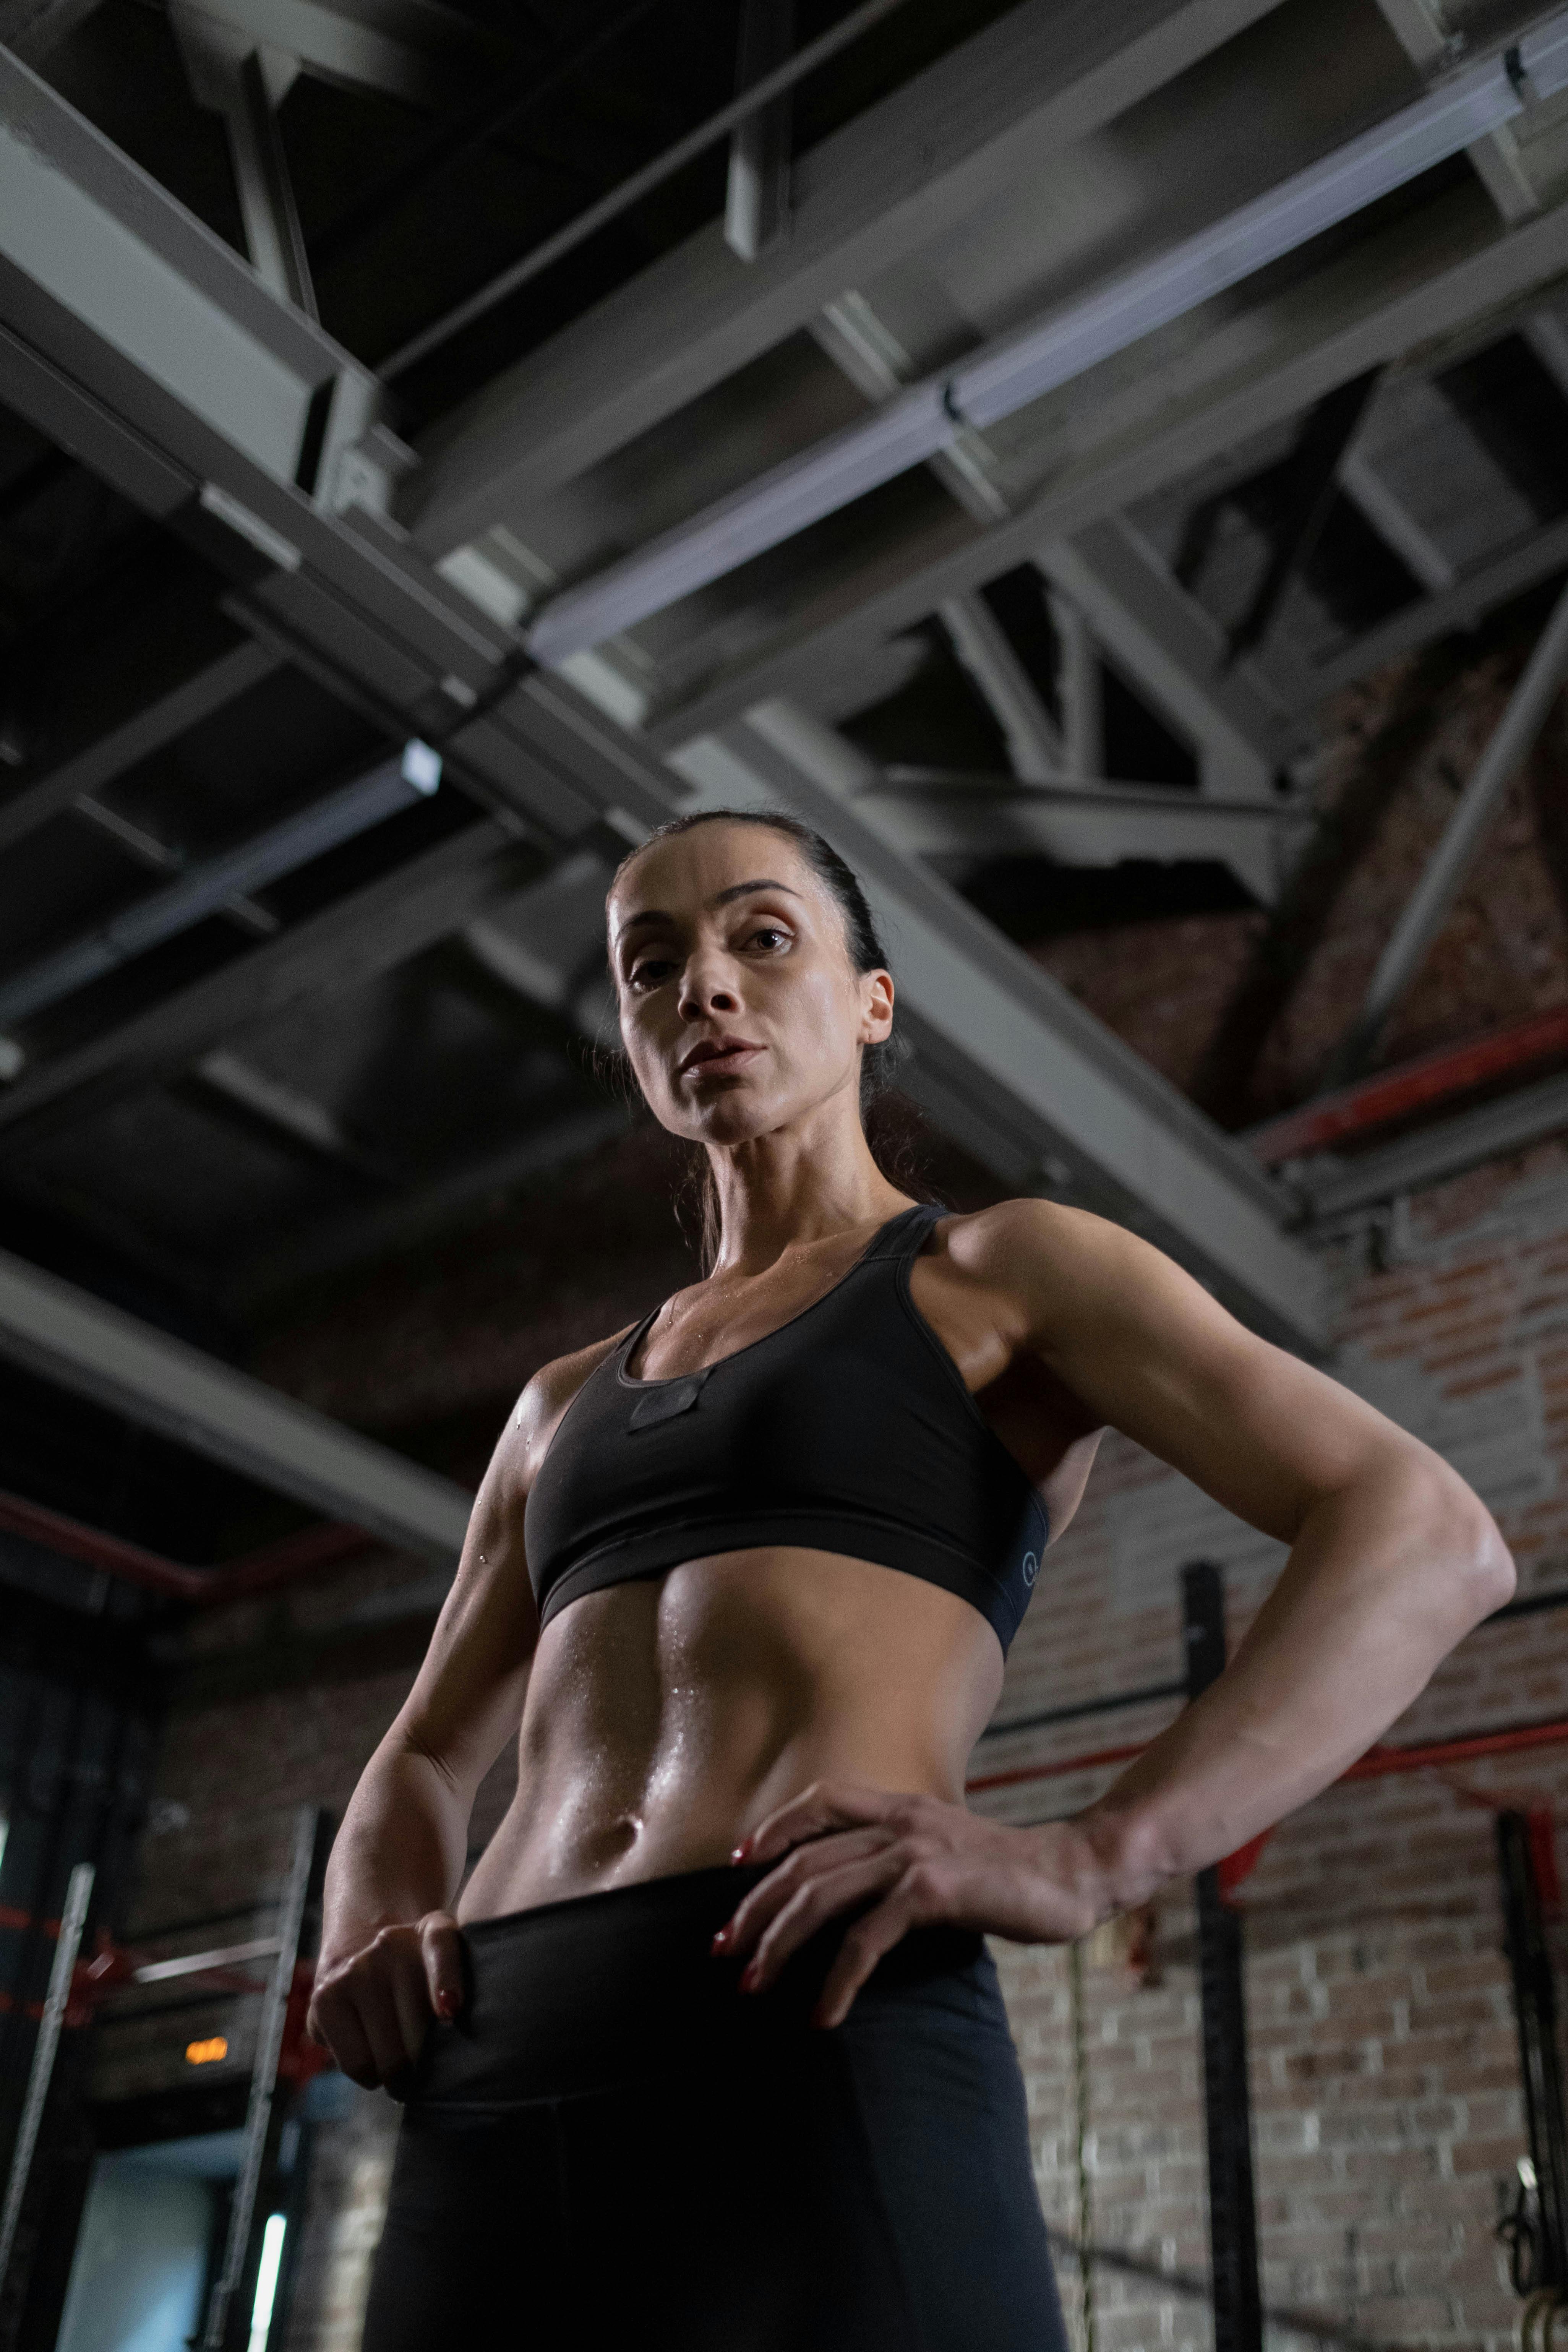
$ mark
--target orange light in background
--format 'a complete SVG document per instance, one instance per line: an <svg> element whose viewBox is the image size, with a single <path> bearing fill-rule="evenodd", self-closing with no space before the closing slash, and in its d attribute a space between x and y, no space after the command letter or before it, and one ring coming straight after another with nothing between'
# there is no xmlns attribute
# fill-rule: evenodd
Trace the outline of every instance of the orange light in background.
<svg viewBox="0 0 1568 2352"><path fill-rule="evenodd" d="M221 2061L227 2056L228 2047L227 2039L220 2034L206 2039L194 2041L185 2046L185 2059L195 2066Z"/></svg>

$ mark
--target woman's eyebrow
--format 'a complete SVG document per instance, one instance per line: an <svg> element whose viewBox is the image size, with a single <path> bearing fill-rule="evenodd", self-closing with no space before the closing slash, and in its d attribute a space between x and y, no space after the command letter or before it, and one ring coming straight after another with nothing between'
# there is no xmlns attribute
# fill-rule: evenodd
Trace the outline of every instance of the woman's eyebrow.
<svg viewBox="0 0 1568 2352"><path fill-rule="evenodd" d="M777 880L764 877L747 881L729 887L717 894L712 903L720 907L748 894L763 891L773 891L798 898L799 894Z"/></svg>

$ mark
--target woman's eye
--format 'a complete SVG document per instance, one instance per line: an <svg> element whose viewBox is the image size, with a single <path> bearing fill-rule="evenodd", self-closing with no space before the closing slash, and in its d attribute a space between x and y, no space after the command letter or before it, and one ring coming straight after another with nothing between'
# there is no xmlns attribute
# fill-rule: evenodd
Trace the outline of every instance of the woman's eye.
<svg viewBox="0 0 1568 2352"><path fill-rule="evenodd" d="M752 934L748 944L753 946L761 945L767 951L787 943L788 936L779 927L766 926Z"/></svg>
<svg viewBox="0 0 1568 2352"><path fill-rule="evenodd" d="M668 961L648 958L635 963L628 975L628 985L634 988L656 986L660 984L673 968Z"/></svg>

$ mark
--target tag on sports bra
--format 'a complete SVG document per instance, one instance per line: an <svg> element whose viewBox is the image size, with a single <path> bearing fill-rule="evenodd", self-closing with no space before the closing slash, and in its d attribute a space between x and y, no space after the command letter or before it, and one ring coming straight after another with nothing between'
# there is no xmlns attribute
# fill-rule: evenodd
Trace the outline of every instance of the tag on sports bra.
<svg viewBox="0 0 1568 2352"><path fill-rule="evenodd" d="M706 1376L705 1371L663 1384L641 1397L631 1413L627 1426L632 1431L649 1427L677 1417L693 1408L698 1402Z"/></svg>

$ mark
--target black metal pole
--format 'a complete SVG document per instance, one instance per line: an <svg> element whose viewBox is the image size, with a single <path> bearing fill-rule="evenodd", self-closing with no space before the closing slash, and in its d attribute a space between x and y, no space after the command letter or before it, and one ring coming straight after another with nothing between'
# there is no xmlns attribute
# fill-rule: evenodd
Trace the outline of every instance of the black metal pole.
<svg viewBox="0 0 1568 2352"><path fill-rule="evenodd" d="M1568 2141L1565 2137L1562 2072L1557 2042L1555 1981L1543 1927L1540 1888L1531 1851L1530 1817L1521 1811L1505 1811L1498 1815L1496 1827L1505 1928L1519 2039L1528 2135L1540 2208L1539 2272L1532 2283L1535 2288L1568 2289Z"/></svg>
<svg viewBox="0 0 1568 2352"><path fill-rule="evenodd" d="M1241 1918L1223 1899L1214 1867L1199 1873L1196 1880L1215 2352L1263 2352L1263 2324L1258 2263L1247 2047ZM1224 1582L1217 1568L1201 1561L1183 1569L1187 1696L1194 1700L1216 1680L1226 1664Z"/></svg>

